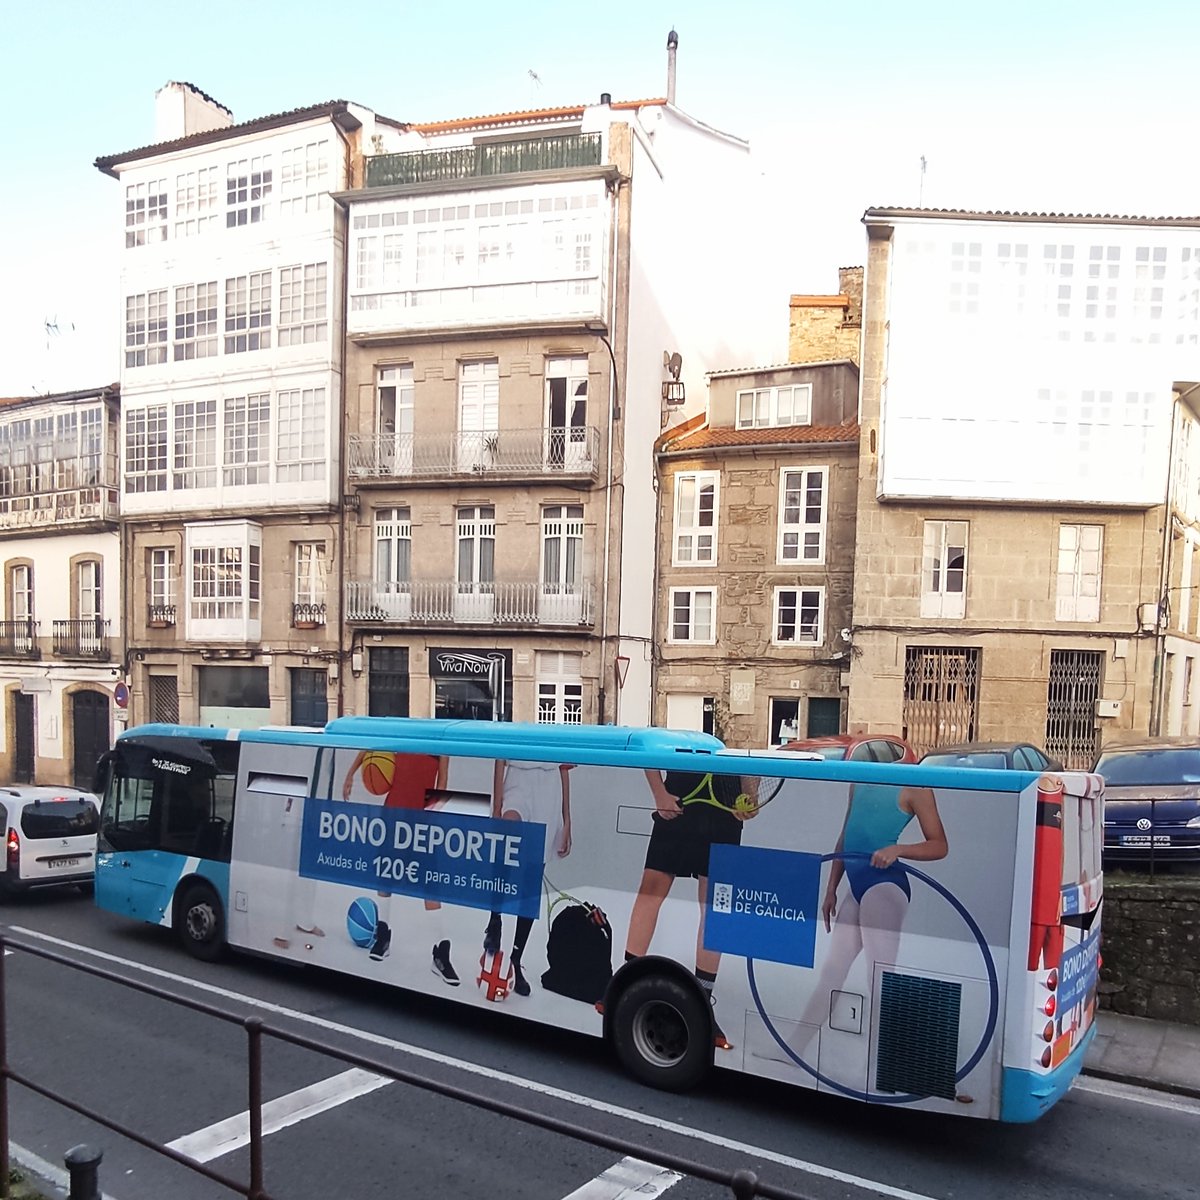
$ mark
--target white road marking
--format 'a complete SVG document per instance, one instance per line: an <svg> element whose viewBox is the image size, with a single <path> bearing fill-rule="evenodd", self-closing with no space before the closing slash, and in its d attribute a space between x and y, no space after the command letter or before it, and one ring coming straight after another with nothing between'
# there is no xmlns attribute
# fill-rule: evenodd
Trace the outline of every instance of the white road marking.
<svg viewBox="0 0 1200 1200"><path fill-rule="evenodd" d="M264 1135L276 1132L390 1084L393 1080L358 1068L354 1068L263 1104L262 1118ZM201 1163L205 1163L248 1145L250 1140L249 1110L168 1143L168 1148L176 1150Z"/></svg>
<svg viewBox="0 0 1200 1200"><path fill-rule="evenodd" d="M564 1200L640 1200L644 1197L650 1200L662 1194L681 1180L682 1176L674 1172L634 1158L626 1158L621 1160L581 1187L570 1193Z"/></svg>
<svg viewBox="0 0 1200 1200"><path fill-rule="evenodd" d="M239 1003L387 1049L432 1062L536 1094L702 1143L705 1147L717 1147L896 1200L937 1200L929 1195L877 1182L715 1133L704 1131L501 1071L285 1007L36 931L14 926L13 931L27 937Z"/></svg>
<svg viewBox="0 0 1200 1200"><path fill-rule="evenodd" d="M1072 1089L1133 1102L1191 1115L1200 1115L1200 1100L1185 1096L1177 1096L1164 1091L1152 1090L1117 1081L1108 1080L1093 1076L1078 1076L1072 1085Z"/></svg>

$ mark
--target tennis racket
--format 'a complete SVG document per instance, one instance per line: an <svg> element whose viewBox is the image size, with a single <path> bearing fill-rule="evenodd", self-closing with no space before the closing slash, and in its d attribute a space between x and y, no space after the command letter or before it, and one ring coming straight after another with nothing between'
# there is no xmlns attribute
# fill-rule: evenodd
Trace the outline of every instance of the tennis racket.
<svg viewBox="0 0 1200 1200"><path fill-rule="evenodd" d="M686 808L694 804L706 804L726 812L757 814L778 795L786 780L781 778L773 780L758 777L755 795L739 790L735 797L719 796L715 779L737 780L740 789L740 776L716 776L712 773L694 776L696 783L685 795L677 797L682 808ZM733 789L727 787L723 790L727 793ZM763 794L764 787L769 789Z"/></svg>

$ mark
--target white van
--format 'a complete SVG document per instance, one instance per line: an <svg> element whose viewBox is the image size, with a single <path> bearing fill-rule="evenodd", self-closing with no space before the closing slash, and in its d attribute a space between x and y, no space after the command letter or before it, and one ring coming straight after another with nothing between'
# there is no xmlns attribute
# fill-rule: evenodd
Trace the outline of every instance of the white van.
<svg viewBox="0 0 1200 1200"><path fill-rule="evenodd" d="M0 858L0 897L37 887L56 886L74 886L89 894L93 885L99 821L99 802L94 794L76 789L41 786L0 786L0 816L3 820L4 853Z"/></svg>

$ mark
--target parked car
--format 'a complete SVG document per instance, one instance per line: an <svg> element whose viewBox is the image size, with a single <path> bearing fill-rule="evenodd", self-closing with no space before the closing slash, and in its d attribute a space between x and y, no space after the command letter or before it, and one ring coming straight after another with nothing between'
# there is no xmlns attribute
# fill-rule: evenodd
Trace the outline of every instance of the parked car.
<svg viewBox="0 0 1200 1200"><path fill-rule="evenodd" d="M1200 738L1155 738L1110 745L1101 750L1093 769L1105 779L1105 820L1104 861L1146 862L1153 851L1155 862L1200 861Z"/></svg>
<svg viewBox="0 0 1200 1200"><path fill-rule="evenodd" d="M898 762L915 763L917 758L914 750L903 738L889 734L838 734L792 740L776 748L788 751L814 753L826 760L872 761L887 763Z"/></svg>
<svg viewBox="0 0 1200 1200"><path fill-rule="evenodd" d="M923 765L1040 771L1062 769L1062 764L1039 748L1029 743L980 741L939 747L926 753L920 760Z"/></svg>
<svg viewBox="0 0 1200 1200"><path fill-rule="evenodd" d="M0 787L0 815L4 823L3 833L5 852L0 861L0 896L8 896L34 888L57 886L74 886L88 893L93 886L99 822L99 801L95 795L77 789L21 785Z"/></svg>

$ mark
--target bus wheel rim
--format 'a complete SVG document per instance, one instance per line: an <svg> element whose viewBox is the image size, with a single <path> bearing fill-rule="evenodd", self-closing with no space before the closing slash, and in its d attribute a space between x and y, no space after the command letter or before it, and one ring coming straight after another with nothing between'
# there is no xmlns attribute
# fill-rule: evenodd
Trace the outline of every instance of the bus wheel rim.
<svg viewBox="0 0 1200 1200"><path fill-rule="evenodd" d="M662 1001L654 1001L642 1005L635 1015L632 1028L634 1043L641 1058L645 1061L659 1067L669 1067L677 1065L684 1057L688 1048L689 1036L686 1020L680 1010L672 1004Z"/></svg>

